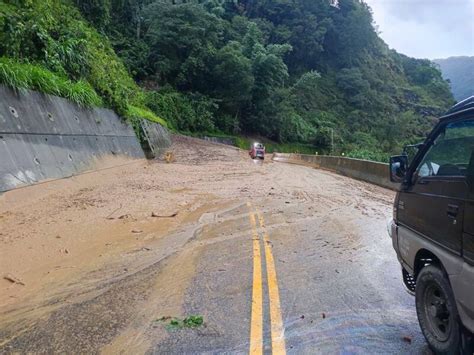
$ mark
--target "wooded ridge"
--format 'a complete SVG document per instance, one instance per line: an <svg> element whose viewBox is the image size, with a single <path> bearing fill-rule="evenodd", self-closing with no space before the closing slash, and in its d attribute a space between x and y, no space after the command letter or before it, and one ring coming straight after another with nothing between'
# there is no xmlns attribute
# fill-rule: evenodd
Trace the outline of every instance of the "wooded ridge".
<svg viewBox="0 0 474 355"><path fill-rule="evenodd" d="M233 135L259 135L278 142L310 144L322 152L329 152L333 135L336 152L367 159L384 160L389 153L398 152L404 144L417 142L429 131L436 120L454 101L448 85L435 65L428 60L413 59L390 49L379 37L374 27L370 8L361 0L206 0L196 1L160 0L47 0L43 1L5 0L0 5L0 81L13 86L24 86L69 97L86 93L90 99L77 99L84 104L100 104L113 108L122 116L131 117L142 114L153 120L165 120L169 126L182 132L211 132ZM63 93L55 82L82 83L77 92ZM19 80L26 67L36 79ZM42 80L49 75L49 81Z"/></svg>

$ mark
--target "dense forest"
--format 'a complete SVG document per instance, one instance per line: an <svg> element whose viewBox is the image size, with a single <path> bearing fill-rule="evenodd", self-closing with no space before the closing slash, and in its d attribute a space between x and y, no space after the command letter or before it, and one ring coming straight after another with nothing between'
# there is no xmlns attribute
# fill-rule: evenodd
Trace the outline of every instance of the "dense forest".
<svg viewBox="0 0 474 355"><path fill-rule="evenodd" d="M169 127L181 132L260 136L282 143L299 143L310 145L320 152L330 152L333 138L335 152L368 159L384 159L388 153L399 151L402 144L417 142L430 129L438 116L454 103L448 84L432 62L407 57L392 50L379 38L374 26L370 7L359 0L172 0L2 0L0 4L0 81L15 87L27 87L67 97L83 104L101 104L112 108L125 117L142 117L161 122L166 121Z"/></svg>
<svg viewBox="0 0 474 355"><path fill-rule="evenodd" d="M443 76L445 79L450 81L451 89L456 100L460 101L474 95L474 57L464 56L459 56L457 57L451 57L444 59L437 59L433 61L439 65Z"/></svg>

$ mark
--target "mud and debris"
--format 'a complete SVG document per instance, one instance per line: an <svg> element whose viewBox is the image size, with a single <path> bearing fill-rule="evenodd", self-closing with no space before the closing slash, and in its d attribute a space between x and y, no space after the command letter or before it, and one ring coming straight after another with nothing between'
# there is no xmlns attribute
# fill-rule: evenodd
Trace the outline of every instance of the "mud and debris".
<svg viewBox="0 0 474 355"><path fill-rule="evenodd" d="M21 280L14 276L10 274L7 274L2 278L12 283L17 284L24 286L25 286L25 283L21 281Z"/></svg>
<svg viewBox="0 0 474 355"><path fill-rule="evenodd" d="M151 213L151 217L160 218L172 218L177 216L179 212L180 211L177 211L170 214L160 214L153 212Z"/></svg>
<svg viewBox="0 0 474 355"><path fill-rule="evenodd" d="M248 352L252 277L252 237L247 205L250 200L264 214L278 273L287 348L300 352L381 352L426 351L425 346L417 325L413 302L401 286L397 260L392 251L385 227L394 195L392 191L308 167L250 160L247 153L236 148L175 135L167 158L154 161L124 159L123 164L118 167L8 192L0 196L0 272L23 284L0 278L0 352L131 353ZM155 325L161 314L183 322L190 315L200 315L191 322L205 320L205 326L192 331L171 332ZM410 344L403 337L412 333ZM271 336L264 334L267 345Z"/></svg>

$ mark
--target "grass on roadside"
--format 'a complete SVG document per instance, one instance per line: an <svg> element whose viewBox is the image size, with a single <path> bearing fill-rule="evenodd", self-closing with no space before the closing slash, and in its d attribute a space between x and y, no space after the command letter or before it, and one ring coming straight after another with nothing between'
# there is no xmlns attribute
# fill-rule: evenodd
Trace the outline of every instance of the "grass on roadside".
<svg viewBox="0 0 474 355"><path fill-rule="evenodd" d="M152 112L150 110L130 105L129 105L127 110L126 117L133 120L134 119L139 119L139 118L148 120L159 124L167 128L170 128L165 120L160 117L159 117Z"/></svg>
<svg viewBox="0 0 474 355"><path fill-rule="evenodd" d="M54 73L38 65L27 63L22 63L10 58L0 57L0 83L1 83L15 90L23 90L28 89L65 98L83 107L104 106L103 101L93 88L88 82L81 80L75 82ZM168 127L167 122L147 109L129 105L126 114L126 118L133 119L141 118L158 123L165 127Z"/></svg>
<svg viewBox="0 0 474 355"><path fill-rule="evenodd" d="M316 147L308 144L296 143L281 143L271 142L267 140L261 141L265 146L267 153L272 153L276 152L283 153L292 153L309 154L313 155L317 153L322 154L324 153ZM244 150L248 150L251 143L256 140L251 138L245 137L235 137L235 142L236 146Z"/></svg>
<svg viewBox="0 0 474 355"><path fill-rule="evenodd" d="M200 327L204 325L204 321L203 316L199 315L192 315L182 319L179 318L165 317L155 320L158 322L170 322L166 326L166 330L178 330L186 328L196 328Z"/></svg>
<svg viewBox="0 0 474 355"><path fill-rule="evenodd" d="M76 82L71 81L39 66L27 63L21 63L5 57L0 57L0 82L16 90L20 90L27 89L36 90L43 93L54 95L65 98L81 106L89 107L92 106L100 106L103 104L101 99L89 83L81 80Z"/></svg>

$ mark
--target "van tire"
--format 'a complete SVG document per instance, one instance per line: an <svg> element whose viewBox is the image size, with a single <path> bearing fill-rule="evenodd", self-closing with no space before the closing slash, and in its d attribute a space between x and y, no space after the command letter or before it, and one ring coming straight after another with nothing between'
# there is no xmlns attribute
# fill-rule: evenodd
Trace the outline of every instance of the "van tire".
<svg viewBox="0 0 474 355"><path fill-rule="evenodd" d="M448 279L443 270L436 266L431 265L422 268L417 278L415 296L416 310L420 327L431 349L437 354L460 354L462 345L461 338L461 326L457 309L453 293Z"/></svg>

